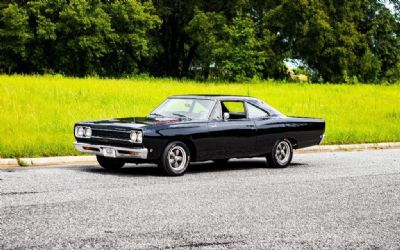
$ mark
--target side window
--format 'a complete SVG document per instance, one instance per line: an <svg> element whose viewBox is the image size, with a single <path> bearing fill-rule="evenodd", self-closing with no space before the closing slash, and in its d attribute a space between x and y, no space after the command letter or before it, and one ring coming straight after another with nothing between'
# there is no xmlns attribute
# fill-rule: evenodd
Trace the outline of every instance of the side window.
<svg viewBox="0 0 400 250"><path fill-rule="evenodd" d="M225 101L221 103L222 111L223 113L228 112L230 116L230 119L246 119L246 113L244 103L240 101Z"/></svg>
<svg viewBox="0 0 400 250"><path fill-rule="evenodd" d="M247 103L246 104L248 115L248 117L252 119L257 118L259 118L269 116L269 114L263 110L251 104Z"/></svg>
<svg viewBox="0 0 400 250"><path fill-rule="evenodd" d="M215 107L210 118L212 119L210 120L222 120L222 113L221 104L218 102Z"/></svg>

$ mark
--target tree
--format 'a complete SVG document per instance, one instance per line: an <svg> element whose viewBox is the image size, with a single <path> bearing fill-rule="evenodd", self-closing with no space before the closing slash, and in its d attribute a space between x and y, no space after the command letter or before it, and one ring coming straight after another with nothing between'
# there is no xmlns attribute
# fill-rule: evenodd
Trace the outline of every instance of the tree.
<svg viewBox="0 0 400 250"><path fill-rule="evenodd" d="M249 15L239 15L233 19L231 24L225 24L223 28L223 36L224 38L217 42L217 45L212 52L215 56L216 66L220 72L221 78L233 81L241 81L258 76L266 57L264 52L261 47L261 42L256 38L255 29L256 24L254 23Z"/></svg>
<svg viewBox="0 0 400 250"><path fill-rule="evenodd" d="M145 72L156 76L217 78L238 81L254 77L282 79L288 76L284 61L292 58L305 63L313 79L334 82L360 81L364 82L397 81L400 77L400 4L398 0L236 0L206 1L194 0L2 0L0 4L0 71L8 73L59 73L78 76L92 75L111 76L120 76Z"/></svg>
<svg viewBox="0 0 400 250"><path fill-rule="evenodd" d="M118 75L135 73L146 70L144 67L141 67L149 57L157 52L151 43L150 31L154 30L160 25L161 21L155 13L155 10L151 2L145 2L142 4L136 0L116 0L110 4L107 8L108 13L111 18L111 27L113 31L109 38L108 46L109 50L103 61L103 67L107 75Z"/></svg>
<svg viewBox="0 0 400 250"><path fill-rule="evenodd" d="M399 23L393 14L380 1L364 0L320 1L313 0L283 0L268 12L265 18L265 22L269 30L278 35L276 39L277 49L286 52L288 57L304 60L314 74L314 80L322 77L325 81L334 82L346 82L355 77L365 82L375 82L386 77L386 72L395 72L388 69L397 66L399 53L398 48L400 40L398 27Z"/></svg>
<svg viewBox="0 0 400 250"><path fill-rule="evenodd" d="M111 27L110 16L104 11L103 3L98 0L71 0L67 6L61 11L59 21L57 24L59 34L56 49L59 56L57 64L58 68L67 74L73 74L81 76L103 73L101 66L101 59L110 51L107 45L107 41L112 38L113 29Z"/></svg>
<svg viewBox="0 0 400 250"><path fill-rule="evenodd" d="M29 73L50 73L54 72L77 76L94 75L104 75L115 76L134 73L146 69L139 68L148 57L155 52L149 44L151 40L150 31L155 30L160 23L158 16L154 13L154 9L151 2L141 2L137 0L115 0L111 1L89 0L50 0L10 1L14 2L3 6L0 10L1 19L0 26L1 47L0 64L1 68L8 73L18 72Z"/></svg>
<svg viewBox="0 0 400 250"><path fill-rule="evenodd" d="M32 38L29 43L28 47L30 48L28 58L27 71L38 73L50 73L61 70L58 65L59 57L58 52L56 49L59 34L57 27L60 21L60 12L68 6L66 0L34 0L27 2L25 7L29 16L29 28L32 33Z"/></svg>
<svg viewBox="0 0 400 250"><path fill-rule="evenodd" d="M31 38L31 34L28 25L28 16L25 10L21 8L16 4L10 3L8 6L0 10L0 66L6 73L19 72L24 72L23 66L26 61L27 55L27 44Z"/></svg>
<svg viewBox="0 0 400 250"><path fill-rule="evenodd" d="M200 71L203 78L206 79L210 76L210 67L212 64L214 69L215 65L216 59L214 51L217 47L219 42L222 38L222 34L221 32L223 28L226 24L226 19L223 14L219 13L211 12L205 13L197 9L193 18L188 24L185 30L194 43L193 48L195 48L195 53L193 53L193 60L191 60L190 65L193 71L192 75L195 75L196 71ZM219 77L217 74L213 77Z"/></svg>
<svg viewBox="0 0 400 250"><path fill-rule="evenodd" d="M375 78L377 82L378 79L390 81L394 81L399 80L400 76L397 72L399 72L400 56L400 20L396 20L396 18L383 4L375 4L373 9L369 11L369 18L368 23L363 23L363 26L367 26L366 36L370 50L375 62L372 64L380 66ZM368 80L367 76L364 80Z"/></svg>
<svg viewBox="0 0 400 250"><path fill-rule="evenodd" d="M246 0L231 0L213 1L209 0L205 1L195 0L154 0L153 2L157 12L162 21L160 31L156 38L160 47L158 55L154 59L151 70L157 74L162 76L185 77L190 76L189 68L193 66L192 63L195 58L199 44L191 38L187 32L189 24L195 16L196 10L206 13L212 13L221 14L230 21L236 14L247 2ZM191 31L192 36L196 32L192 26Z"/></svg>

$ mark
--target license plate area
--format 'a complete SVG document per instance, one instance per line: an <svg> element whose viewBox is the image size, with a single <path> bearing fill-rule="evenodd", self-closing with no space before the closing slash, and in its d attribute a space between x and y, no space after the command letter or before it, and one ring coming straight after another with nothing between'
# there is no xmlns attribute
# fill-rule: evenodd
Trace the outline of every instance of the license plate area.
<svg viewBox="0 0 400 250"><path fill-rule="evenodd" d="M109 157L116 158L116 150L112 148L108 148L106 147L102 149L103 153L103 154L105 157Z"/></svg>

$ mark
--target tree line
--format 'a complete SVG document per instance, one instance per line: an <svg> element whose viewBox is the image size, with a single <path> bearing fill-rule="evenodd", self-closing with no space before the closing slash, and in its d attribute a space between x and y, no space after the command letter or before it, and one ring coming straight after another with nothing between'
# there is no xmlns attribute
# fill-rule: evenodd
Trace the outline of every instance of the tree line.
<svg viewBox="0 0 400 250"><path fill-rule="evenodd" d="M288 73L284 59L296 59L313 81L328 82L392 82L400 79L400 4L398 0L224 0L217 1L207 0L18 0L0 0L0 72L7 73L47 74L60 73L65 75L82 76L92 75L117 77L139 74L182 78L213 79L240 81L254 78L267 79L285 79Z"/></svg>

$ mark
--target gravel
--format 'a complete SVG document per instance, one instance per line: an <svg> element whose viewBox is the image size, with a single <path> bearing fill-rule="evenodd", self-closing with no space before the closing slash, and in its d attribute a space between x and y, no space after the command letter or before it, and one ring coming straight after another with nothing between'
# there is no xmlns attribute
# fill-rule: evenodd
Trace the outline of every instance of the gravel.
<svg viewBox="0 0 400 250"><path fill-rule="evenodd" d="M400 149L353 152L296 154L292 165L285 169L274 169L266 167L264 159L235 160L224 166L207 163L193 164L186 175L181 177L163 177L153 165L130 165L116 172L110 172L94 166L44 168L38 167L0 170L0 249L26 248L37 249L100 249L108 248L131 249L284 249L344 249L400 249Z"/></svg>

